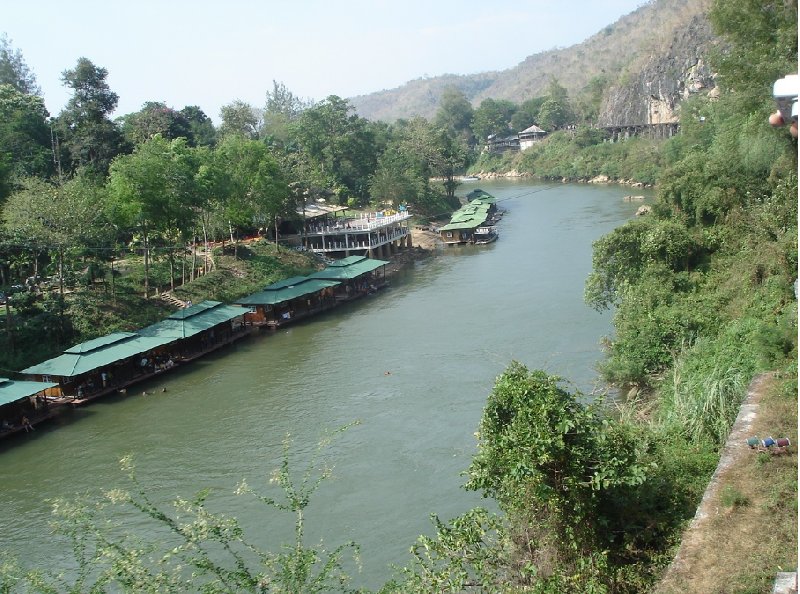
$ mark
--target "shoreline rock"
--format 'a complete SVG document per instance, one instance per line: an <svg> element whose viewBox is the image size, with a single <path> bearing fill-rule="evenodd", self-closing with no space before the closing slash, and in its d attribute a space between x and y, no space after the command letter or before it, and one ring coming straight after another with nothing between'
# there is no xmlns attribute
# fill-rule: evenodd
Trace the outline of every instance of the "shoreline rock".
<svg viewBox="0 0 800 594"><path fill-rule="evenodd" d="M507 172L488 172L482 171L473 175L480 180L502 178L528 178L533 177L533 174L526 172L520 172L516 170L511 170Z"/></svg>
<svg viewBox="0 0 800 594"><path fill-rule="evenodd" d="M602 184L615 184L624 185L637 188L655 188L654 184L650 184L627 179L613 179L605 175L598 175L591 178L578 178L574 179L565 177L540 177L545 181L558 181L562 183L579 183ZM472 174L472 177L477 177L479 181L486 180L508 178L536 178L534 174L527 172L521 172L517 170L512 170L505 172L490 172L482 171Z"/></svg>

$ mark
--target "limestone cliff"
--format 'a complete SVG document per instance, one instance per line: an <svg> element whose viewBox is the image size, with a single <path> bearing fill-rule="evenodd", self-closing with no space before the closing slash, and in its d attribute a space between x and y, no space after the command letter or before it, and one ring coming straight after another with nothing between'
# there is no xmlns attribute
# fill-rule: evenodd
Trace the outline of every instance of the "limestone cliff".
<svg viewBox="0 0 800 594"><path fill-rule="evenodd" d="M630 65L617 84L611 87L605 97L599 116L598 125L605 126L670 123L679 121L680 101L696 94L704 94L713 96L716 92L715 77L708 64L708 55L716 39L704 14L697 14L684 26L674 30L670 37L646 52L645 58Z"/></svg>

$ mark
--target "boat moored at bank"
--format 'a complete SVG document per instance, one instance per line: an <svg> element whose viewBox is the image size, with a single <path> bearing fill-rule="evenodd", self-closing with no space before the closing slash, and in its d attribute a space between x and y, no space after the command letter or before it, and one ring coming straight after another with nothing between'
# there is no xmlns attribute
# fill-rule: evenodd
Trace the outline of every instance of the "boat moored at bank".
<svg viewBox="0 0 800 594"><path fill-rule="evenodd" d="M495 225L502 216L496 205L496 198L481 189L475 189L466 196L467 203L452 215L449 223L439 228L440 239L445 245L471 244L487 244L497 240L498 234Z"/></svg>

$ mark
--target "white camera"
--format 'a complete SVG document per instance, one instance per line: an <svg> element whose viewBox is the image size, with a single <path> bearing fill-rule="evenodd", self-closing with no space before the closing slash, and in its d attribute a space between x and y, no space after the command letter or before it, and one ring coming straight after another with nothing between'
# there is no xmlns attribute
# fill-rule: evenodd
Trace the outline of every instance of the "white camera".
<svg viewBox="0 0 800 594"><path fill-rule="evenodd" d="M789 123L793 121L797 122L798 112L798 95L800 92L800 75L792 74L778 80L773 84L773 95L784 122Z"/></svg>

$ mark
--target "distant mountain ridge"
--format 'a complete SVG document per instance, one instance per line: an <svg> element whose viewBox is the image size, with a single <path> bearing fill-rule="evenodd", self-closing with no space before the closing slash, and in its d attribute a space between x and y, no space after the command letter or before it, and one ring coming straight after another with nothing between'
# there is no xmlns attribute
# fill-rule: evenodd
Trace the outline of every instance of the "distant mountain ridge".
<svg viewBox="0 0 800 594"><path fill-rule="evenodd" d="M610 80L598 121L599 125L627 125L676 121L679 102L691 93L714 91L713 73L709 71L707 56L715 41L707 18L708 0L652 0L603 29L582 43L531 55L515 67L504 71L462 75L449 74L413 80L397 88L349 98L359 115L368 119L389 121L416 116L431 118L435 115L443 92L449 87L456 87L477 107L485 98L504 99L520 104L528 99L545 94L551 78L556 78L574 99L594 77L604 75Z"/></svg>

